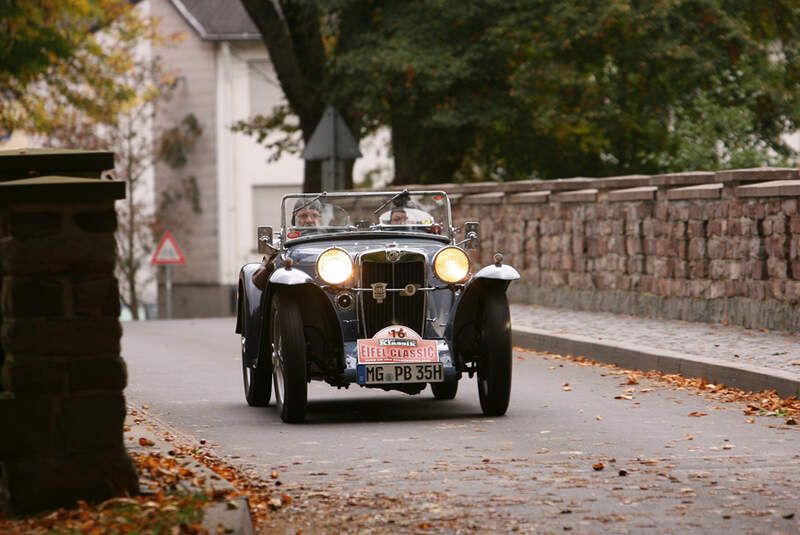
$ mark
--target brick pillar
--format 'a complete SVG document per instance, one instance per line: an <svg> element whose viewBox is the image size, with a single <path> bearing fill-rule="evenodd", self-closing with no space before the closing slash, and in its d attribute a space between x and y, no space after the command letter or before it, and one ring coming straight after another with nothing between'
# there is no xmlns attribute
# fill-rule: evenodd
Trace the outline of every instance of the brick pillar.
<svg viewBox="0 0 800 535"><path fill-rule="evenodd" d="M126 369L120 353L119 293L114 271L116 215L113 201L124 196L124 184L114 181L59 177L41 177L30 180L0 182L0 258L2 270L2 343L6 358L1 371L6 392L0 397L0 465L0 506L3 510L3 485L10 494L10 509L18 513L68 505L78 500L100 500L138 491L137 474L124 446L122 429L126 410L122 391L126 384Z"/></svg>

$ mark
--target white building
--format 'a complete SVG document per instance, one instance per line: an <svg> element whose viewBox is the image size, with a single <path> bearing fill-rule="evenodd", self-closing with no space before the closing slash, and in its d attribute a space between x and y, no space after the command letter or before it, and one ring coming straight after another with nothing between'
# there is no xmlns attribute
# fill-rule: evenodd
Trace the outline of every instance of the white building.
<svg viewBox="0 0 800 535"><path fill-rule="evenodd" d="M181 174L195 177L199 189L201 213L193 217L189 232L172 232L186 257L187 265L172 267L173 289L173 317L219 316L233 314L238 273L243 263L260 260L256 250L256 226L260 224L279 226L279 203L282 195L302 190L303 162L299 157L284 157L276 162L268 162L269 152L251 137L231 132L230 127L234 122L260 113L265 114L283 101L283 95L259 32L238 0L150 0L150 13L161 20L160 30L163 34L182 33L187 37L175 47L159 50L168 69L173 69L181 75L180 83L167 111L160 116L161 125L169 127L191 112L197 117L204 131ZM390 161L383 141L372 140L361 144L366 157L358 161L354 173L356 180L370 168L387 166ZM161 190L175 171L160 163L155 172L155 191ZM160 310L165 310L163 290L160 294Z"/></svg>

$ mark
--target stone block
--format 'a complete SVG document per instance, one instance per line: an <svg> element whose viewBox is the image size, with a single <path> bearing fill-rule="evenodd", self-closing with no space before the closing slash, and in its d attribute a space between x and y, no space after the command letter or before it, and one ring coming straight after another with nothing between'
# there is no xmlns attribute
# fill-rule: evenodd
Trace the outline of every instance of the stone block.
<svg viewBox="0 0 800 535"><path fill-rule="evenodd" d="M708 259L721 259L725 258L726 254L726 250L727 244L724 238L717 237L713 237L708 240L707 249Z"/></svg>
<svg viewBox="0 0 800 535"><path fill-rule="evenodd" d="M780 301L784 300L785 294L785 280L771 280L766 282L766 297L769 299L774 299Z"/></svg>
<svg viewBox="0 0 800 535"><path fill-rule="evenodd" d="M727 232L727 221L718 219L709 221L707 228L707 232L708 236L724 236Z"/></svg>
<svg viewBox="0 0 800 535"><path fill-rule="evenodd" d="M0 398L0 425L4 431L0 443L0 460L6 460L20 455L48 450L52 445L53 433L53 425L56 407L56 399L46 396L21 396L12 398Z"/></svg>
<svg viewBox="0 0 800 535"><path fill-rule="evenodd" d="M788 258L789 251L787 247L787 240L782 236L774 236L769 237L764 240L764 245L767 256L771 258L781 259L782 260Z"/></svg>
<svg viewBox="0 0 800 535"><path fill-rule="evenodd" d="M728 276L733 280L739 280L744 278L745 271L745 267L743 262L732 261L727 265L728 272Z"/></svg>
<svg viewBox="0 0 800 535"><path fill-rule="evenodd" d="M770 279L786 279L788 274L788 268L787 262L772 257L768 258L766 262L767 274Z"/></svg>
<svg viewBox="0 0 800 535"><path fill-rule="evenodd" d="M138 478L134 465L123 448L115 448L106 451L89 455L70 454L66 456L57 452L14 458L6 463L13 510L22 513L30 513L42 510L73 506L77 499L98 502L113 497L138 494Z"/></svg>
<svg viewBox="0 0 800 535"><path fill-rule="evenodd" d="M14 356L5 364L4 383L8 385L8 390L18 396L33 394L54 394L63 392L67 386L67 367L65 362L59 359L26 357L22 358Z"/></svg>
<svg viewBox="0 0 800 535"><path fill-rule="evenodd" d="M687 235L691 238L706 238L706 225L704 221L700 220L691 220L688 224L687 231Z"/></svg>
<svg viewBox="0 0 800 535"><path fill-rule="evenodd" d="M715 299L723 297L726 295L725 288L725 281L712 281L708 291L707 298L710 299Z"/></svg>
<svg viewBox="0 0 800 535"><path fill-rule="evenodd" d="M787 281L785 288L785 300L790 304L796 304L800 303L800 281Z"/></svg>
<svg viewBox="0 0 800 535"><path fill-rule="evenodd" d="M97 452L117 448L123 448L123 437L122 428L126 412L126 408L124 398L121 392L87 392L85 393L75 393L63 399L63 429L64 451L73 452Z"/></svg>
<svg viewBox="0 0 800 535"><path fill-rule="evenodd" d="M14 317L22 318L29 317L55 317L64 315L64 293L62 281L57 278L13 276L3 278L3 308L5 316L9 318Z"/></svg>
<svg viewBox="0 0 800 535"><path fill-rule="evenodd" d="M113 234L85 234L43 238L34 238L25 240L13 239L4 243L1 261L4 273L12 275L58 274L75 272L92 273L113 273L116 256L116 246Z"/></svg>
<svg viewBox="0 0 800 535"><path fill-rule="evenodd" d="M127 368L122 358L113 357L111 358L80 358L70 359L67 363L67 379L68 389L73 392L86 391L91 390L121 392L127 386Z"/></svg>
<svg viewBox="0 0 800 535"><path fill-rule="evenodd" d="M667 221L669 218L669 206L663 203L659 203L655 205L653 215L656 220L661 221Z"/></svg>
<svg viewBox="0 0 800 535"><path fill-rule="evenodd" d="M800 280L800 262L792 262L791 265L791 270L792 278L796 280Z"/></svg>
<svg viewBox="0 0 800 535"><path fill-rule="evenodd" d="M713 280L723 280L728 279L729 272L728 269L728 262L724 260L713 260L709 263L710 277Z"/></svg>
<svg viewBox="0 0 800 535"><path fill-rule="evenodd" d="M102 211L84 211L73 214L73 221L76 226L85 232L94 233L98 232L107 233L114 233L117 228L117 215L115 211L111 210L106 210Z"/></svg>
<svg viewBox="0 0 800 535"><path fill-rule="evenodd" d="M679 260L671 260L671 267L672 265L671 271L674 277L678 279L684 279L688 278L689 272L689 263L685 261Z"/></svg>
<svg viewBox="0 0 800 535"><path fill-rule="evenodd" d="M745 268L745 273L748 279L759 281L764 279L766 274L766 262L762 260L756 260L747 262Z"/></svg>
<svg viewBox="0 0 800 535"><path fill-rule="evenodd" d="M117 317L111 318L31 319L5 319L2 325L2 342L5 349L13 353L48 356L46 355L67 356L72 355L91 356L119 355L121 328Z"/></svg>
<svg viewBox="0 0 800 535"><path fill-rule="evenodd" d="M19 239L24 239L36 237L43 237L52 236L59 233L62 229L62 214L54 211L13 211L8 214L7 225L4 235Z"/></svg>
<svg viewBox="0 0 800 535"><path fill-rule="evenodd" d="M700 260L696 261L689 261L689 277L692 279L705 279L707 274L707 262Z"/></svg>
<svg viewBox="0 0 800 535"><path fill-rule="evenodd" d="M789 224L790 232L792 235L800 235L800 217L791 217L790 220Z"/></svg>
<svg viewBox="0 0 800 535"><path fill-rule="evenodd" d="M758 281L748 281L747 284L747 294L746 294L749 299L759 300L764 300L766 295L764 282Z"/></svg>

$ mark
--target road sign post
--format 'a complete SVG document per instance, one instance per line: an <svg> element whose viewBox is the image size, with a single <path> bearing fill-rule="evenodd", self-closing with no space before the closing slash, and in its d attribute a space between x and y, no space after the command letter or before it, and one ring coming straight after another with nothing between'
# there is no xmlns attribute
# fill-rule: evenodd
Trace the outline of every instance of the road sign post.
<svg viewBox="0 0 800 535"><path fill-rule="evenodd" d="M174 238L169 231L166 231L159 243L157 247L151 262L156 265L163 265L165 268L165 279L167 319L172 319L172 287L171 266L177 264L182 265L187 262L180 248Z"/></svg>

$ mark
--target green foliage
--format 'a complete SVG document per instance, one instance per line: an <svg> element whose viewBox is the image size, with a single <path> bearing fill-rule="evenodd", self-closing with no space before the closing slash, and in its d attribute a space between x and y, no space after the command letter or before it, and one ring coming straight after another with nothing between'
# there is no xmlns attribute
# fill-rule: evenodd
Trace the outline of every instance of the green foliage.
<svg viewBox="0 0 800 535"><path fill-rule="evenodd" d="M287 26L292 42L299 46L307 36L321 34L327 59L321 99L347 111L351 124L360 125L359 138L383 125L391 127L397 183L460 180L505 180L531 177L599 176L787 163L793 156L782 137L800 127L800 4L795 0L670 0L659 2L635 2L631 0L515 0L398 2L390 0L324 0L301 3L320 7L319 26ZM287 136L269 145L278 152L298 150L296 128L283 107L263 120L238 129L266 140L270 132L283 131Z"/></svg>
<svg viewBox="0 0 800 535"><path fill-rule="evenodd" d="M124 0L98 0L24 1L2 0L0 4L0 127L7 130L19 128L46 133L62 125L60 112L63 108L74 107L81 109L93 119L100 121L114 116L124 102L132 97L130 89L118 81L131 66L131 55L127 43L147 30L147 22L139 17L130 3ZM101 29L116 34L118 46L109 46L95 35Z"/></svg>

